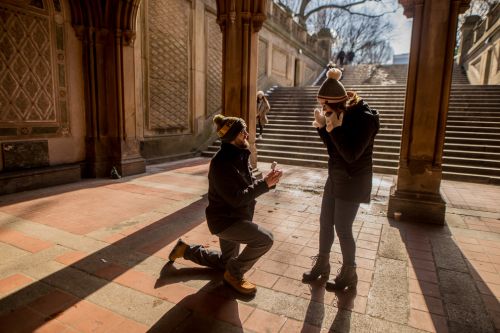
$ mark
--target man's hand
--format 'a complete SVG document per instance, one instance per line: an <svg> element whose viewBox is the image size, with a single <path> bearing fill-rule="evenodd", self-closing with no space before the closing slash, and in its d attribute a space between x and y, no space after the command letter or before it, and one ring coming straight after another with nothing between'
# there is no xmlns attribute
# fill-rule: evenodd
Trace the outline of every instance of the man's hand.
<svg viewBox="0 0 500 333"><path fill-rule="evenodd" d="M323 115L323 111L318 108L315 108L314 111L314 116L315 120L313 122L313 126L317 128L323 128L326 124L326 119L324 113Z"/></svg>
<svg viewBox="0 0 500 333"><path fill-rule="evenodd" d="M283 171L281 170L271 170L264 178L265 181L268 187L269 188L270 188L276 185L279 181L283 173Z"/></svg>
<svg viewBox="0 0 500 333"><path fill-rule="evenodd" d="M326 128L327 132L331 132L334 128L341 126L343 121L344 112L339 113L333 112L332 112L330 116L326 117Z"/></svg>

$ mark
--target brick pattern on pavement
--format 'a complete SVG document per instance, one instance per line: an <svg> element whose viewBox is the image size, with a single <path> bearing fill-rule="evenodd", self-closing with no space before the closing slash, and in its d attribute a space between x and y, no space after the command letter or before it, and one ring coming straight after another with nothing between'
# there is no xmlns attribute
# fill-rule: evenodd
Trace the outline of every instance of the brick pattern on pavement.
<svg viewBox="0 0 500 333"><path fill-rule="evenodd" d="M416 332L491 331L500 330L500 210L497 203L500 193L499 186L443 181L442 193L447 202L446 226L427 225L421 221L402 223L386 217L388 196L395 177L387 175L374 175L371 205L361 205L353 227L357 248L356 257L359 281L357 290L337 293L325 292L323 280L308 285L301 282L302 273L311 267L311 257L318 253L319 217L322 190L328 170L283 165L286 174L277 189L259 197L254 221L273 232L275 241L272 249L248 272L247 278L258 285L257 295L251 299L240 297L222 283L222 274L181 259L167 266L169 252L180 237L188 243L219 249L218 239L209 232L205 222L208 159L196 158L187 160L149 166L146 174L114 180L91 180L0 197L0 332L144 332L148 331L267 332ZM340 267L340 248L336 239L331 254L332 278ZM270 164L259 162L259 167L264 173Z"/></svg>

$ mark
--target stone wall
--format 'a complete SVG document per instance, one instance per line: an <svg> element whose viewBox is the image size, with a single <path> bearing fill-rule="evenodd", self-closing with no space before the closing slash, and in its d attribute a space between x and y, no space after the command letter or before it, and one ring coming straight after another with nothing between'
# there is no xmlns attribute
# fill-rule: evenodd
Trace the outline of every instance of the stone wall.
<svg viewBox="0 0 500 333"><path fill-rule="evenodd" d="M465 70L471 84L477 84L496 85L500 84L500 4L495 4L483 20L476 16L467 17L461 29L461 44L458 56L458 60Z"/></svg>
<svg viewBox="0 0 500 333"><path fill-rule="evenodd" d="M216 1L206 0L173 0L167 2L163 0L144 0L140 8L137 40L135 45L137 62L143 65L137 71L137 86L144 87L136 93L141 96L138 110L142 110L144 117L138 124L142 132L141 154L150 163L194 155L214 140L214 132L211 120L216 113L221 112L222 80L222 35L216 20ZM312 83L328 61L329 49L322 44L326 41L331 44L331 39L308 35L305 30L292 20L291 16L273 2L269 1L268 18L259 34L258 89L265 90L273 85L292 86Z"/></svg>
<svg viewBox="0 0 500 333"><path fill-rule="evenodd" d="M142 128L141 154L151 163L195 154L200 146L207 142L213 133L211 119L213 115L221 110L222 65L222 36L216 20L216 8L215 1L157 0L144 0L140 9L140 20L136 50L136 57L140 59L142 72L137 77L139 81L137 85L143 88L140 109L144 113Z"/></svg>
<svg viewBox="0 0 500 333"><path fill-rule="evenodd" d="M268 17L259 33L258 85L259 90L266 90L273 85L286 86L300 86L312 84L329 60L332 40L330 36L310 36L305 29L292 19L292 15L272 1L269 1ZM321 44L326 41L326 45Z"/></svg>
<svg viewBox="0 0 500 333"><path fill-rule="evenodd" d="M85 158L85 122L83 100L81 52L80 44L71 25L69 7L65 1L55 0L1 0L0 5L0 15L2 19L0 30L0 173L42 168L58 165L81 163Z"/></svg>
<svg viewBox="0 0 500 333"><path fill-rule="evenodd" d="M197 154L215 138L212 122L213 115L221 111L222 81L222 35L216 20L216 0L142 0L137 14L135 41L130 44L133 49L133 62L125 55L125 62L127 78L134 78L134 84L124 84L126 111L122 124L112 122L114 117L107 117L105 99L93 100L93 96L101 97L114 85L105 83L106 76L100 73L100 84L84 86L85 77L90 80L96 73L84 72L83 68L103 69L82 61L100 60L85 56L85 42L100 47L109 42L104 31L94 35L81 34L83 27L72 24L69 0L0 0L0 14L2 18L0 29L0 187L11 192L35 187L35 183L41 185L80 179L80 166L87 160L104 158L98 144L88 144L92 140L99 142L103 140L102 135L123 131L123 126L136 125L134 130L127 128L130 137L110 136L106 140L124 139L121 145L133 140L141 142L140 153L150 163ZM259 57L259 89L266 89L272 85L303 85L312 82L328 59L328 39L321 36L310 36L283 10L269 0L268 18L260 34ZM97 104L85 105L86 100Z"/></svg>

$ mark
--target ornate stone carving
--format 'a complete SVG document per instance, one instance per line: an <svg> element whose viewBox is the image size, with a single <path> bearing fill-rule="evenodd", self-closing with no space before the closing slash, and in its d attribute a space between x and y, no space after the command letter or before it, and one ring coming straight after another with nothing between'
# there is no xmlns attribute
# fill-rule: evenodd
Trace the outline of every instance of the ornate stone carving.
<svg viewBox="0 0 500 333"><path fill-rule="evenodd" d="M189 99L189 17L190 11L189 4L185 1L180 0L170 1L167 6L163 0L152 0L149 2L148 19L149 26L147 37L149 43L148 52L148 83L149 97L147 115L147 127L158 134L173 133L181 133L190 131Z"/></svg>
<svg viewBox="0 0 500 333"><path fill-rule="evenodd" d="M221 109L222 105L221 96L222 98L222 35L219 29L219 27L216 21L216 16L207 11L205 16L206 22L206 34L207 42L206 46L207 50L207 67L206 74L207 78L206 89L206 116L211 115Z"/></svg>
<svg viewBox="0 0 500 333"><path fill-rule="evenodd" d="M61 118L68 118L66 114L62 114L61 103L65 103L66 79L65 80L64 33L63 28L56 20L52 20L53 14L42 1L25 3L23 7L13 7L6 4L0 5L0 15L3 21L0 30L0 127L18 129L14 131L1 131L5 133L40 134L48 134L47 130L30 130L34 127L41 128L50 125L61 125ZM31 11L29 5L48 10L43 13ZM63 94L54 94L56 85Z"/></svg>

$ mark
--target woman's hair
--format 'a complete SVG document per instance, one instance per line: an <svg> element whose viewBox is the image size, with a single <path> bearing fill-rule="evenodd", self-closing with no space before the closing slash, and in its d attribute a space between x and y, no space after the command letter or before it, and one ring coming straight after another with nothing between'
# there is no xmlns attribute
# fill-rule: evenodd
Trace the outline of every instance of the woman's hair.
<svg viewBox="0 0 500 333"><path fill-rule="evenodd" d="M347 91L347 93L348 99L345 101L337 103L324 103L327 105L331 108L334 109L346 110L356 105L362 100L361 98L356 92L352 91Z"/></svg>

